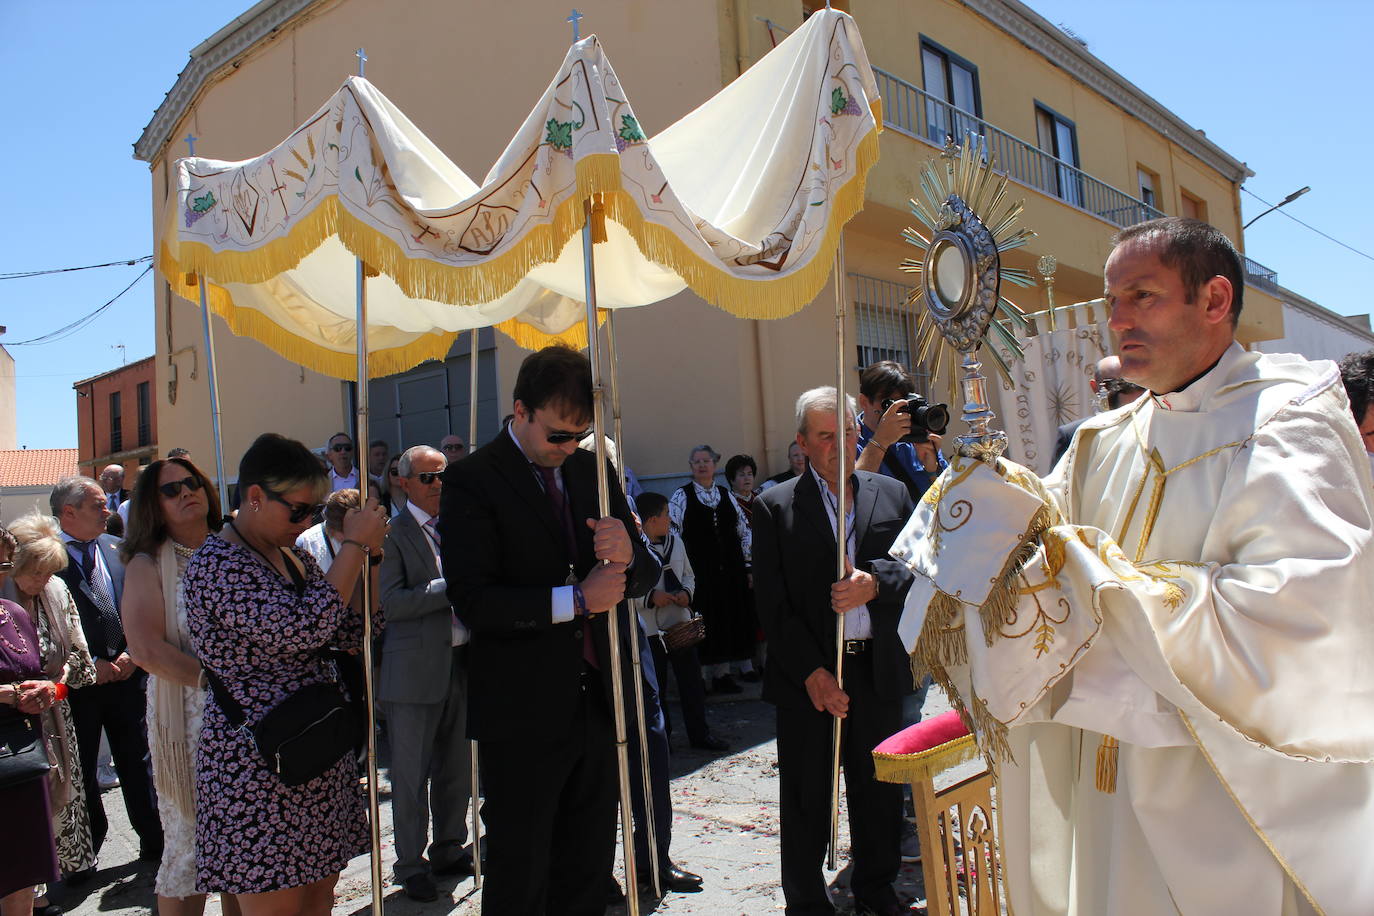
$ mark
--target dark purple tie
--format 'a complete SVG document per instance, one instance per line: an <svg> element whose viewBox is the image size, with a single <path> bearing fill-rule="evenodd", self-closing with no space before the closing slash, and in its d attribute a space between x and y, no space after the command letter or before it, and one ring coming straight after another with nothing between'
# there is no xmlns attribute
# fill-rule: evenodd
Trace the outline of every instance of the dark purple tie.
<svg viewBox="0 0 1374 916"><path fill-rule="evenodd" d="M563 533L570 565L576 562L576 544L575 531L571 512L564 493L558 486L554 468L533 465L541 478L553 514ZM590 614L582 625L583 639L582 653L585 661L594 668L599 668L594 644L592 639Z"/></svg>

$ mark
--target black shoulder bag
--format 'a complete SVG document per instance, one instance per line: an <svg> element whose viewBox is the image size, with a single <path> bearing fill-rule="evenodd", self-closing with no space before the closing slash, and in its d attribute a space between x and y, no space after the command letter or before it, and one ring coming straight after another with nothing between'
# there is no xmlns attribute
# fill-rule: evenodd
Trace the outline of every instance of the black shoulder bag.
<svg viewBox="0 0 1374 916"><path fill-rule="evenodd" d="M322 775L343 758L351 755L366 738L366 725L355 704L346 699L338 681L306 685L283 699L252 726L247 726L245 712L220 679L209 667L205 667L207 679L215 699L233 727L249 734L270 769L288 786L302 785ZM284 553L284 559L298 594L304 594L305 580L293 557ZM318 654L324 658L333 658L333 650L323 649Z"/></svg>
<svg viewBox="0 0 1374 916"><path fill-rule="evenodd" d="M47 776L50 768L41 724L37 716L19 715L0 725L0 789Z"/></svg>

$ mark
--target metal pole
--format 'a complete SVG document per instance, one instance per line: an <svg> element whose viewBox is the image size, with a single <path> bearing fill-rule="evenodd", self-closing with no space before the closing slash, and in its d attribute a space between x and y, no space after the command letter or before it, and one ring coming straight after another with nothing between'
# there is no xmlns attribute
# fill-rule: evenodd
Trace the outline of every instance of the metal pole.
<svg viewBox="0 0 1374 916"><path fill-rule="evenodd" d="M204 275L200 273L198 277L199 293L199 301L203 325L207 362L207 379L210 397L216 478L222 509L225 513L229 512L228 488L224 467L220 405L217 383L216 360L213 338L212 321L208 305L207 284Z"/></svg>
<svg viewBox="0 0 1374 916"><path fill-rule="evenodd" d="M470 807L471 830L473 854L474 889L482 888L482 863L480 843L480 820L479 816L480 790L479 755L477 741L469 739L471 800ZM469 412L469 430L467 454L472 454L476 446L478 375L478 328L471 329Z"/></svg>
<svg viewBox="0 0 1374 916"><path fill-rule="evenodd" d="M363 659L367 706L367 777L371 846L372 916L383 916L383 896L382 855L379 808L376 729L375 694L373 679L373 644L371 566L364 564L361 580L364 630L363 637ZM355 259L356 275L357 396L355 442L368 442L369 398L369 374L367 336L366 279L365 265L361 259ZM359 502L365 506L369 495L369 475L364 465L358 472Z"/></svg>
<svg viewBox="0 0 1374 916"><path fill-rule="evenodd" d="M843 236L836 251L833 275L835 284L836 359L836 405L837 439L839 443L836 517L837 579L843 579L847 573L848 465L853 456L845 453L848 446L846 431L849 420L846 396L846 361L845 325L847 314ZM837 852L839 832L839 793L843 728L843 720L838 716L833 719L832 740L830 819L830 836L826 867L832 871L837 870ZM844 615L836 613L835 677L839 688L843 690L844 640Z"/></svg>
<svg viewBox="0 0 1374 916"><path fill-rule="evenodd" d="M619 639L619 608L613 608L608 614L609 644L613 707L621 815L621 837L624 854L626 884L625 893L630 916L639 916L638 883L633 847L632 813L625 712L625 693L621 668L621 647ZM603 416L604 389L601 372L601 358L596 319L596 290L594 260L594 247L591 230L592 201L584 200L584 225L582 231L588 347L593 379L593 423L595 443L599 517L607 517L610 512Z"/></svg>
<svg viewBox="0 0 1374 916"><path fill-rule="evenodd" d="M636 615L630 622L633 629L635 650L632 654L632 669L635 681L636 718L645 816L644 827L646 831L652 870L652 881L656 899L662 897L659 851L656 835L647 739L647 732L642 663L638 641L640 625ZM613 433L617 460L615 464L620 487L627 499L624 443L622 435L620 392L618 381L618 352L615 340L615 310L609 310L606 323Z"/></svg>
<svg viewBox="0 0 1374 916"><path fill-rule="evenodd" d="M478 408L477 393L478 389L479 345L479 329L475 328L469 332L471 336L470 357L470 377L469 432L467 446L467 454L472 454L476 447L477 439L477 422Z"/></svg>

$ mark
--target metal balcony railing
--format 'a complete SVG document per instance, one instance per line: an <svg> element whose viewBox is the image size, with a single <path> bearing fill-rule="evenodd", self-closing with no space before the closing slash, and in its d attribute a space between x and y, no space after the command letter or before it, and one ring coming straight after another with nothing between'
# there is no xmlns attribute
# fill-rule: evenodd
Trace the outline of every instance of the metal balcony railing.
<svg viewBox="0 0 1374 916"><path fill-rule="evenodd" d="M996 160L996 167L1017 180L1097 216L1118 227L1124 227L1165 215L1161 211L965 111L958 108L887 72L874 68L883 105L885 126L943 148L948 136L961 140L968 135Z"/></svg>
<svg viewBox="0 0 1374 916"><path fill-rule="evenodd" d="M1253 282L1263 286L1278 287L1277 272L1246 256L1243 256L1244 266L1247 281Z"/></svg>

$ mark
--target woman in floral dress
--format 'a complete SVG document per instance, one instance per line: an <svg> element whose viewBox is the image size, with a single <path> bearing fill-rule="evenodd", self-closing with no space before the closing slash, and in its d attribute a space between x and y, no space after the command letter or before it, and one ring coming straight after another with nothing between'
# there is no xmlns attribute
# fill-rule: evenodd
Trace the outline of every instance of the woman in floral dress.
<svg viewBox="0 0 1374 916"><path fill-rule="evenodd" d="M337 680L336 666L320 655L322 649L359 650L365 632L361 612L345 603L371 558L380 556L387 515L374 500L345 517L343 546L326 576L310 556L293 545L311 522L330 486L317 460L304 445L272 433L259 437L241 459L238 481L243 508L217 537L209 537L188 564L181 585L192 651L243 709L249 727L301 686ZM233 727L212 694L207 698L196 760L196 854L198 890L236 894L244 914L272 913L329 914L339 873L350 859L367 851L369 840L364 797L352 755L346 755L321 775L301 785L288 787L270 770L247 732Z"/></svg>
<svg viewBox="0 0 1374 916"><path fill-rule="evenodd" d="M183 607L177 603L178 586L191 555L222 522L218 496L208 478L186 457L154 461L141 474L131 496L127 533L120 547L126 570L121 612L131 658L148 673L147 725L159 814L166 842L155 884L159 916L199 916L204 911L205 895L197 892L195 852L194 757L205 701L202 667L190 649ZM239 908L230 894L222 899L224 913L235 916Z"/></svg>
<svg viewBox="0 0 1374 916"><path fill-rule="evenodd" d="M15 571L5 587L5 595L28 611L36 626L45 677L74 689L95 683L96 672L83 632L79 614L66 584L54 574L65 567L69 558L56 519L33 512L13 522L9 529L18 544L14 557ZM96 858L93 846L75 728L67 699L60 700L43 712L43 724L54 766L48 780L59 861L62 873L69 876L95 867Z"/></svg>

